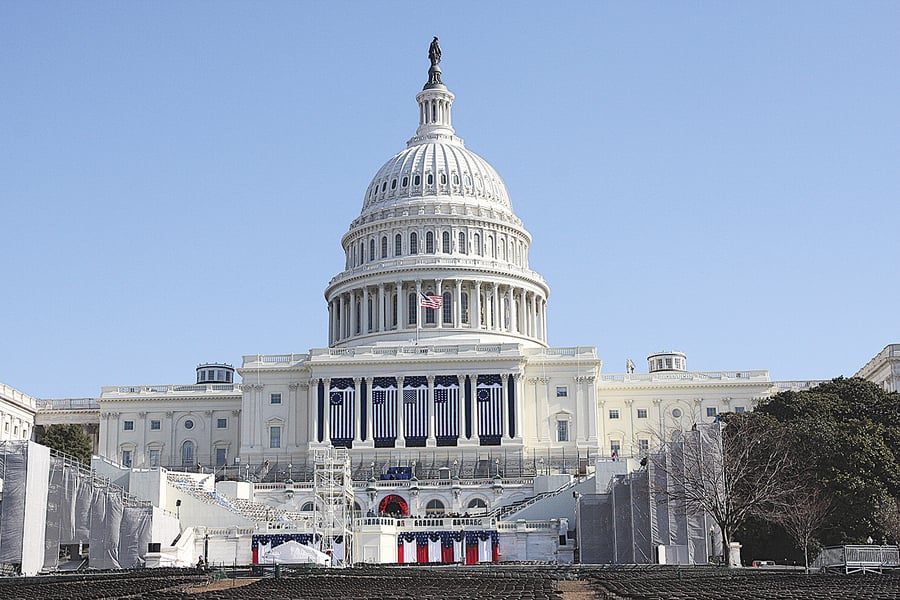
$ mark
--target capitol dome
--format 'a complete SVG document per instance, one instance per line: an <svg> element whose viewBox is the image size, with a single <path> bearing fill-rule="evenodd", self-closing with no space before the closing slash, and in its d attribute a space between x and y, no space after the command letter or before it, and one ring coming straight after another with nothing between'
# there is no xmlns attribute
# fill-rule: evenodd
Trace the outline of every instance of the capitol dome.
<svg viewBox="0 0 900 600"><path fill-rule="evenodd" d="M342 239L346 269L332 279L325 291L329 309L329 345L335 347L407 342L444 344L514 342L534 346L546 346L546 301L550 290L541 276L527 267L531 237L513 210L506 187L496 170L484 159L467 148L452 126L451 113L454 96L443 84L439 52L431 57L427 83L417 95L419 126L405 148L385 162L366 189L361 212Z"/></svg>

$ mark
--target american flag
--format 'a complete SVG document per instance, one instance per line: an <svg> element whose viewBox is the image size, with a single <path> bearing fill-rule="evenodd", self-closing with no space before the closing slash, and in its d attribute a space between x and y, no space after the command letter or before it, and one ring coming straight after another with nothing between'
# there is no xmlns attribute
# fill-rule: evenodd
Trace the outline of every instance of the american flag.
<svg viewBox="0 0 900 600"><path fill-rule="evenodd" d="M420 306L424 308L437 309L442 308L443 303L443 299L440 295L432 293L426 294L421 294Z"/></svg>

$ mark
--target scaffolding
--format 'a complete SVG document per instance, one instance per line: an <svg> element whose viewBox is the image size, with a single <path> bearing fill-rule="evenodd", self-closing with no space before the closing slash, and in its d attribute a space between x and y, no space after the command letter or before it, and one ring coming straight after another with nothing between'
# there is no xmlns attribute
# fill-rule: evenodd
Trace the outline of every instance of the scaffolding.
<svg viewBox="0 0 900 600"><path fill-rule="evenodd" d="M329 447L315 450L314 481L314 521L322 537L321 550L331 556L334 568L352 565L352 510L354 502L354 495L348 450Z"/></svg>

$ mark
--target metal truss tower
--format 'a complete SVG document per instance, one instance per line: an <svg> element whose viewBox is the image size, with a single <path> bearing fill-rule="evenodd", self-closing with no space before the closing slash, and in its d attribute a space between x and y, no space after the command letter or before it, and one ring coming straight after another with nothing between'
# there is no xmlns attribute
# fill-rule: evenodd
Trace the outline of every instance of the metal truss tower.
<svg viewBox="0 0 900 600"><path fill-rule="evenodd" d="M352 512L354 501L354 494L350 466L350 459L347 450L329 447L315 450L314 483L315 500L314 505L316 527L322 535L322 551L332 556L332 566L337 567L352 565ZM336 537L342 540L343 552L336 552Z"/></svg>

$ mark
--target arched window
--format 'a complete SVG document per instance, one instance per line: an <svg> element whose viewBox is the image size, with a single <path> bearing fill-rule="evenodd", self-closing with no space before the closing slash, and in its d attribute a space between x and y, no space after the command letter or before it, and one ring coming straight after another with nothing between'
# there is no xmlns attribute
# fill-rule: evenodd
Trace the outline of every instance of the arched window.
<svg viewBox="0 0 900 600"><path fill-rule="evenodd" d="M383 192L386 191L387 186L387 182L385 181L382 185L381 191Z"/></svg>
<svg viewBox="0 0 900 600"><path fill-rule="evenodd" d="M443 323L452 323L452 294L449 292L444 292L443 296L442 317Z"/></svg>
<svg viewBox="0 0 900 600"><path fill-rule="evenodd" d="M399 257L402 253L402 235L398 233L395 235L394 248L394 255Z"/></svg>
<svg viewBox="0 0 900 600"><path fill-rule="evenodd" d="M441 172L440 175L440 184L442 185L446 185L447 183L447 177L445 173Z"/></svg>
<svg viewBox="0 0 900 600"><path fill-rule="evenodd" d="M418 254L418 238L416 232L411 232L410 237L409 248L410 254Z"/></svg>
<svg viewBox="0 0 900 600"><path fill-rule="evenodd" d="M450 241L450 233L446 231L442 233L442 252L448 254L451 252Z"/></svg>
<svg viewBox="0 0 900 600"><path fill-rule="evenodd" d="M375 251L375 240L371 238L369 246L369 260L371 261L375 260L376 256Z"/></svg>
<svg viewBox="0 0 900 600"><path fill-rule="evenodd" d="M383 259L387 258L388 254L388 238L385 236L383 236L381 242L381 258Z"/></svg>
<svg viewBox="0 0 900 600"><path fill-rule="evenodd" d="M483 250L481 244L481 238L480 234L476 233L474 235L474 244L475 248L474 249L475 253L479 256L483 254Z"/></svg>
<svg viewBox="0 0 900 600"><path fill-rule="evenodd" d="M415 186L419 186L421 183L421 176L418 174L417 173L414 177L413 181Z"/></svg>
<svg viewBox="0 0 900 600"><path fill-rule="evenodd" d="M434 235L432 231L428 231L426 234L426 253L434 253L435 251L434 239Z"/></svg>
<svg viewBox="0 0 900 600"><path fill-rule="evenodd" d="M454 172L452 178L453 184L454 186L458 186L460 181L459 178L458 174Z"/></svg>
<svg viewBox="0 0 900 600"><path fill-rule="evenodd" d="M404 176L402 179L401 186L403 187L407 187L408 185L409 180L408 176Z"/></svg>
<svg viewBox="0 0 900 600"><path fill-rule="evenodd" d="M434 182L434 178L432 173L428 173L426 177L426 184L430 186L431 184L432 186Z"/></svg>
<svg viewBox="0 0 900 600"><path fill-rule="evenodd" d="M415 292L408 295L408 324L415 325L417 321L417 314L418 304Z"/></svg>
<svg viewBox="0 0 900 600"><path fill-rule="evenodd" d="M461 319L462 323L468 324L469 322L468 293L464 292L461 295Z"/></svg>
<svg viewBox="0 0 900 600"><path fill-rule="evenodd" d="M358 255L359 259L357 264L360 265L364 262L365 262L365 246L364 241L361 240L359 243L359 251Z"/></svg>
<svg viewBox="0 0 900 600"><path fill-rule="evenodd" d="M468 503L467 508L472 509L487 509L487 504L484 499L480 498L474 498Z"/></svg>
<svg viewBox="0 0 900 600"><path fill-rule="evenodd" d="M435 324L435 309L431 308L425 308L425 318L426 316L425 324Z"/></svg>
<svg viewBox="0 0 900 600"><path fill-rule="evenodd" d="M300 511L303 512L311 512L315 509L314 508L313 502L306 502L301 506Z"/></svg>
<svg viewBox="0 0 900 600"><path fill-rule="evenodd" d="M187 467L195 467L197 463L195 457L195 445L193 441L187 440L182 443L182 466Z"/></svg>
<svg viewBox="0 0 900 600"><path fill-rule="evenodd" d="M464 232L460 232L458 238L458 249L459 253L463 254L467 254L466 234Z"/></svg>
<svg viewBox="0 0 900 600"><path fill-rule="evenodd" d="M487 255L491 258L495 258L494 240L492 235L487 236Z"/></svg>
<svg viewBox="0 0 900 600"><path fill-rule="evenodd" d="M397 185L397 180L395 177L391 182L391 188L392 190L396 189Z"/></svg>
<svg viewBox="0 0 900 600"><path fill-rule="evenodd" d="M445 508L443 502L437 499L434 499L429 501L426 505L426 515L437 515L444 514Z"/></svg>

